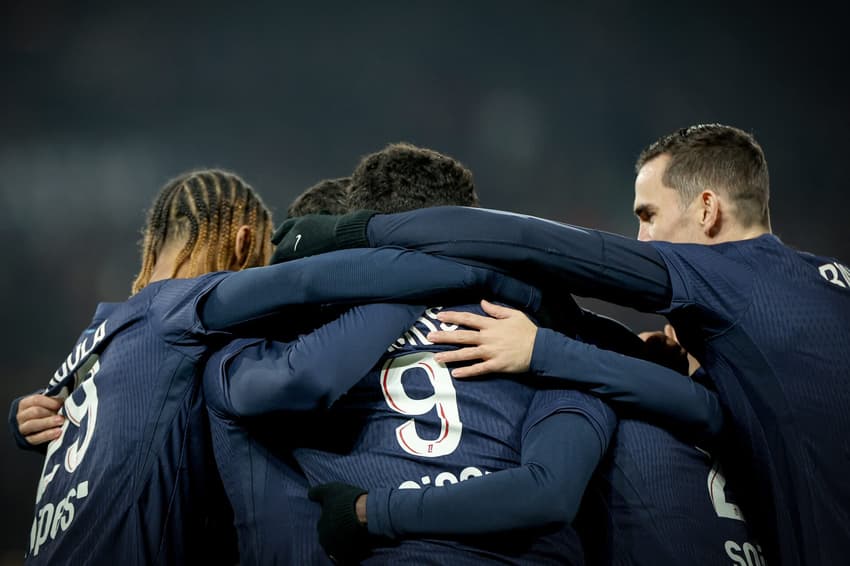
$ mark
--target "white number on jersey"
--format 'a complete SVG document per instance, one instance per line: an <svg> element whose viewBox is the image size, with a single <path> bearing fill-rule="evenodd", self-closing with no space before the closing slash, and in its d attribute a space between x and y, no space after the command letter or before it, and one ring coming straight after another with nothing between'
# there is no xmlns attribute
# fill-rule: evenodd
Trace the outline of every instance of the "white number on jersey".
<svg viewBox="0 0 850 566"><path fill-rule="evenodd" d="M60 464L54 464L48 473L47 471L54 454L63 444L66 435L70 429L76 440L67 448L63 460L65 470L69 473L73 473L82 461L93 437L97 419L98 401L97 389L93 378L100 369L99 358L93 354L80 371L85 372L80 387L86 394L79 406L70 395L66 400L62 409L66 418L61 430L60 436L49 443L46 454L42 474L38 484L36 504L40 502L45 491L57 472ZM81 423L85 418L86 422L86 428L81 430Z"/></svg>
<svg viewBox="0 0 850 566"><path fill-rule="evenodd" d="M733 503L727 501L725 490L726 480L722 473L719 462L714 461L711 470L709 471L707 484L710 498L715 511L718 517L745 521L742 513L739 507Z"/></svg>
<svg viewBox="0 0 850 566"><path fill-rule="evenodd" d="M418 352L390 359L384 365L381 372L381 388L387 404L393 410L404 415L423 415L435 409L440 422L440 435L435 439L430 440L421 438L416 431L415 419L411 418L403 424L396 428L396 438L403 450L411 455L434 458L450 454L456 450L461 440L462 428L456 398L456 393L450 373L445 365L437 362L432 352ZM434 390L433 395L422 399L414 399L408 396L403 387L402 378L405 372L416 368L425 372Z"/></svg>

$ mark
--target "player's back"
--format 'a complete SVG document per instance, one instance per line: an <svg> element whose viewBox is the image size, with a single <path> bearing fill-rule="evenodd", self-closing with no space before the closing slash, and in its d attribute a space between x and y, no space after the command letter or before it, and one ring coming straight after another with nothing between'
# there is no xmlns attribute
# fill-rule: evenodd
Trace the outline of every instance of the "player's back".
<svg viewBox="0 0 850 566"><path fill-rule="evenodd" d="M425 337L430 330L456 328L436 320L437 309L428 309L415 325L392 346L380 364L312 426L305 425L295 457L312 485L338 480L368 488L396 487L410 489L469 481L491 472L519 466L523 435L531 424L522 425L530 418L537 418L532 403L536 389L520 380L497 377L481 380L453 380L447 368L434 360L433 354L449 348L429 343ZM402 540L398 544L377 547L366 563L396 563L401 560L419 564L479 564L483 562L582 564L577 537L572 529L564 528L472 538ZM454 307L450 308L483 314L479 306Z"/></svg>
<svg viewBox="0 0 850 566"><path fill-rule="evenodd" d="M217 283L220 273L193 279L177 279L155 282L124 303L100 305L94 319L49 384L47 395L68 395L62 410L66 417L61 436L49 444L38 490L27 562L33 564L126 564L183 563L208 557L224 558L209 540L204 540L205 525L216 502L209 493L216 480L208 474L212 467L204 405L197 377L198 366L206 351L203 330L194 310L199 296Z"/></svg>
<svg viewBox="0 0 850 566"><path fill-rule="evenodd" d="M709 454L677 438L668 431L643 421L621 420L607 452L587 489L576 524L581 534L587 564L625 566L685 563L695 566L712 566L724 563L761 566L761 548L752 536L718 464Z"/></svg>
<svg viewBox="0 0 850 566"><path fill-rule="evenodd" d="M203 383L216 463L234 514L234 523L238 534L239 560L244 565L287 564L331 564L318 542L316 524L320 516L320 507L307 499L308 484L292 457L293 443L305 426L304 414L279 412L263 416L246 417L236 414L226 397L223 368L234 358L267 340L246 338L233 341L210 357Z"/></svg>
<svg viewBox="0 0 850 566"><path fill-rule="evenodd" d="M731 478L741 480L741 495L756 494L746 511L760 524L773 525L783 563L841 563L850 545L850 488L845 475L850 466L850 414L846 409L850 404L850 270L833 260L791 250L769 234L756 239L713 246L682 246L679 250L662 244L659 248L670 266L674 290L673 303L681 303L671 317L685 346L699 353L734 421L736 448L722 456ZM695 317L706 330L699 331L692 321Z"/></svg>

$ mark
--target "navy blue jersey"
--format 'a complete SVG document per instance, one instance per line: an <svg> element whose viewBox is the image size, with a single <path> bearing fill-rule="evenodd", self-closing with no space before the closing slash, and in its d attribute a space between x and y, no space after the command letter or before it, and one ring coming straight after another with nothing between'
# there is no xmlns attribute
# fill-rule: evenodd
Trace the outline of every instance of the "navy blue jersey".
<svg viewBox="0 0 850 566"><path fill-rule="evenodd" d="M752 535L737 504L738 500L726 484L721 467L708 453L683 442L667 431L641 421L621 420L611 446L587 489L576 524L580 532L588 564L619 566L686 563L695 566L731 565L760 566L764 563L761 548Z"/></svg>
<svg viewBox="0 0 850 566"><path fill-rule="evenodd" d="M223 274L212 274L194 279L174 279L154 283L122 304L100 304L93 320L55 374L45 394L66 398L61 412L66 418L60 437L49 444L38 489L27 560L31 564L133 564L180 563L206 556L205 549L214 546L204 539L210 499L208 433L203 400L196 375L209 339L197 316L195 307L200 296L218 282Z"/></svg>
<svg viewBox="0 0 850 566"><path fill-rule="evenodd" d="M713 246L655 244L669 268L672 294L668 315L683 345L703 363L729 410L736 433L729 441L733 443L720 456L731 478L742 481L737 488L755 525L772 525L777 535L783 563L837 564L845 560L850 543L850 484L846 476L850 463L850 302L848 269L832 260L794 251L769 234L756 239Z"/></svg>
<svg viewBox="0 0 850 566"><path fill-rule="evenodd" d="M549 461L534 482L526 482L521 468L508 476L504 470L479 480L444 489L445 496L416 497L402 491L372 490L369 495L369 531L378 522L378 533L416 537L437 525L438 532L478 532L526 528L563 509L555 495L539 500L540 486L551 476L568 476L558 481L560 491L577 501L585 496L577 525L582 531L586 562L593 565L671 564L685 559L690 564L712 566L760 555L760 548L752 539L720 471L706 454L654 425L625 419L614 434L615 416L603 402L578 391L560 392L549 388L537 392L536 403L553 402L593 423L598 435L577 435L577 421L562 429L548 429L535 435L535 454L529 459L541 464L554 452L567 452L565 462ZM714 420L713 411L699 408L713 406L710 393L672 370L581 344L548 330L539 330L531 368L546 375L578 383L630 408L639 400L662 411L661 403L651 400L652 391L633 385L633 393L626 395L629 382L648 382L680 407L677 422L677 428L692 434L698 422ZM586 481L576 481L570 476L580 476L583 471L599 468L585 495ZM613 435L611 446L603 460L602 452ZM717 432L720 423L707 428ZM658 378L646 379L651 372Z"/></svg>
<svg viewBox="0 0 850 566"><path fill-rule="evenodd" d="M522 439L533 425L561 408L555 403L535 404L536 389L527 383L498 376L485 380L453 380L447 367L434 361L433 354L451 347L430 344L425 335L431 330L457 328L436 320L437 309L428 309L415 325L391 346L383 361L325 414L301 428L295 458L312 485L339 480L369 489L391 486L408 490L467 481L500 470L520 465ZM380 563L404 561L420 564L473 564L488 560L522 563L582 563L576 534L569 528L551 531L520 532L477 538L401 540L397 545L379 546L367 562ZM477 305L451 308L483 314Z"/></svg>
<svg viewBox="0 0 850 566"><path fill-rule="evenodd" d="M473 480L446 484L440 487L424 486L418 489L370 489L366 503L369 532L394 539L414 537L442 537L465 535L488 535L492 540L506 533L544 527L556 528L571 522L576 515L584 492L614 433L617 420L612 410L599 399L575 390L541 389L534 396L524 422L520 466L493 472ZM577 561L574 555L553 558L569 563Z"/></svg>
<svg viewBox="0 0 850 566"><path fill-rule="evenodd" d="M373 217L368 226L369 242L374 245L399 245L519 272L531 282L562 280L575 292L646 310L667 313L685 347L696 356L713 380L732 420L728 454L719 454L738 492L771 560L789 564L834 564L843 562L850 543L850 483L844 478L850 466L850 413L850 293L850 269L837 261L794 251L769 234L750 240L710 246L642 242L596 231L518 215L482 210L449 207Z"/></svg>
<svg viewBox="0 0 850 566"><path fill-rule="evenodd" d="M535 289L485 269L463 267L444 260L399 249L380 250L353 250L292 263L231 273L212 274L195 279L156 282L121 305L103 306L51 382L47 394L68 397L64 410L67 420L61 437L48 446L44 471L39 486L29 554L30 561L92 563L105 560L135 563L169 562L204 559L205 553L196 551L206 511L205 481L215 479L213 473L205 475L203 461L211 455L204 437L206 419L196 377L213 335L250 323L275 322L268 316L287 307L300 314L299 305L348 302L362 296L372 300L441 295L456 288L489 289L498 296L533 308L538 299ZM222 557L207 540L199 547L218 559Z"/></svg>
<svg viewBox="0 0 850 566"><path fill-rule="evenodd" d="M245 419L221 413L222 407L209 395L209 416L216 462L222 478L227 496L233 508L234 522L238 535L240 564L248 565L279 564L332 564L318 542L316 526L320 516L320 507L306 498L309 485L292 457L292 439L303 424L298 416L279 415Z"/></svg>
<svg viewBox="0 0 850 566"><path fill-rule="evenodd" d="M306 498L307 482L292 459L292 452L309 421L307 411L326 408L366 373L378 360L392 341L415 321L423 307L378 304L357 307L312 332L287 343L264 339L241 339L231 342L211 357L204 373L204 388L209 414L215 456L234 515L239 541L240 563L245 564L313 564L328 562L319 544L316 529L320 508Z"/></svg>

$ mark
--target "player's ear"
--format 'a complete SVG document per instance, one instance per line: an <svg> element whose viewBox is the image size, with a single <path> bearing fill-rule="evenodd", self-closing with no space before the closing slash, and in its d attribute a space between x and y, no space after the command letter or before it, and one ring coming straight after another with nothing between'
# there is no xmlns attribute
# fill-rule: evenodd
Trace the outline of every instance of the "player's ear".
<svg viewBox="0 0 850 566"><path fill-rule="evenodd" d="M700 216L699 220L702 232L708 239L712 239L719 233L722 226L723 219L721 201L718 194L712 190L708 189L701 192L698 198L698 212Z"/></svg>
<svg viewBox="0 0 850 566"><path fill-rule="evenodd" d="M242 269L247 262L254 238L254 232L253 228L247 225L241 225L238 229L236 233L234 250L235 262L234 262L238 269Z"/></svg>

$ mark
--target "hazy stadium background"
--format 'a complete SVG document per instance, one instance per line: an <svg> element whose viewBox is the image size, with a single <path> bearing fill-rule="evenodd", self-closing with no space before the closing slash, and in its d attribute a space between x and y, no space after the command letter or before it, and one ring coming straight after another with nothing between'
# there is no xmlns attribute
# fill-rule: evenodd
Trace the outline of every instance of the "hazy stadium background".
<svg viewBox="0 0 850 566"><path fill-rule="evenodd" d="M677 127L716 120L752 131L766 150L772 177L773 230L790 245L850 260L846 205L849 118L847 7L809 5L795 10L712 3L595 2L578 6L568 2L366 3L269 3L251 5L165 2L114 3L10 0L0 6L0 247L2 251L2 405L45 384L91 317L96 301L123 301L138 265L138 237L146 206L166 179L191 167L218 166L238 171L261 192L280 220L290 200L320 178L348 175L360 156L394 141L408 141L447 152L472 168L484 206L540 215L633 236L637 226L631 212L634 159L645 144ZM18 564L28 539L40 457L16 451L9 434L3 433L0 564ZM602 306L642 330L657 320Z"/></svg>

